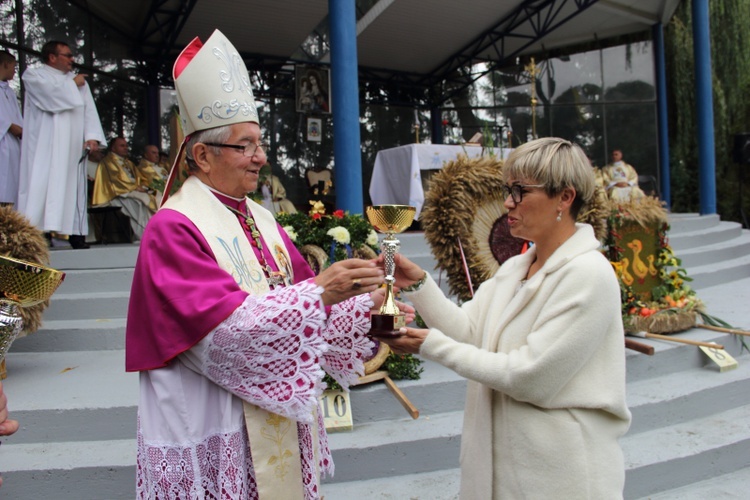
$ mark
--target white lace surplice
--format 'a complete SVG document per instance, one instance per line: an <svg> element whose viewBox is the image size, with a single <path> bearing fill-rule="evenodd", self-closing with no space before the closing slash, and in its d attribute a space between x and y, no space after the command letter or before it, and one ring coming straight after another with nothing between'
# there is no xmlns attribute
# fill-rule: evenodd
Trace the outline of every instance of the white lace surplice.
<svg viewBox="0 0 750 500"><path fill-rule="evenodd" d="M316 466L324 473L333 474L333 466L322 417L313 422L313 410L323 389L323 368L346 388L363 370L362 356L371 351L371 342L365 335L369 328L368 312L372 304L367 295L354 298L332 307L327 322L320 301L321 288L309 281L276 290L261 297L249 296L240 307L199 343L164 368L141 372L138 432L137 498L193 498L238 499L257 498L253 467L244 420L242 400L297 421L305 499L319 498ZM318 425L319 451L318 464L314 459L315 435L310 425Z"/></svg>

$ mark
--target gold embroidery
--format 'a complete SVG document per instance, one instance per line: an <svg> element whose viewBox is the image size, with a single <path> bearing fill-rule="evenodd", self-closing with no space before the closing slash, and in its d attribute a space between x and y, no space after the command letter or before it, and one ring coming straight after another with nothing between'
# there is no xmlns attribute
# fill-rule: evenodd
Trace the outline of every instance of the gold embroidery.
<svg viewBox="0 0 750 500"><path fill-rule="evenodd" d="M285 449L282 445L285 436L290 430L292 426L292 422L284 417L274 414L270 414L265 421L271 428L264 426L261 430L261 435L275 444L277 452L277 455L271 455L268 460L268 465L275 465L274 475L283 480L289 472L289 460L293 455L292 450Z"/></svg>

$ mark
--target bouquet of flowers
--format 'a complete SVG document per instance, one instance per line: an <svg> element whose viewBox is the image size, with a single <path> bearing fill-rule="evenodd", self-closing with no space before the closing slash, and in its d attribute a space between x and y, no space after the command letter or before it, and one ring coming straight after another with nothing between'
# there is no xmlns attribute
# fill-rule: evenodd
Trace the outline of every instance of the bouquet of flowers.
<svg viewBox="0 0 750 500"><path fill-rule="evenodd" d="M378 238L377 234L363 216L351 214L342 210L337 210L330 214L326 214L324 205L318 201L310 201L312 206L309 213L299 212L294 214L278 213L275 218L285 230L290 238L305 256L310 246L319 247L324 253L323 262L318 271L334 262L354 257L365 258L374 258L378 252Z"/></svg>

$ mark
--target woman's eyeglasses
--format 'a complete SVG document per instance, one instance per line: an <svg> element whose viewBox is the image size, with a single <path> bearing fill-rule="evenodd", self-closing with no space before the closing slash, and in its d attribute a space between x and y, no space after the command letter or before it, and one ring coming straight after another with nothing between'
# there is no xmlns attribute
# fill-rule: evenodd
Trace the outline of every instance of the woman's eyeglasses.
<svg viewBox="0 0 750 500"><path fill-rule="evenodd" d="M535 188L541 188L546 186L543 184L527 184L529 185L515 183L511 185L503 185L502 187L503 199L507 199L508 196L510 196L515 204L518 204L522 202L524 193L526 192L526 188L534 187Z"/></svg>

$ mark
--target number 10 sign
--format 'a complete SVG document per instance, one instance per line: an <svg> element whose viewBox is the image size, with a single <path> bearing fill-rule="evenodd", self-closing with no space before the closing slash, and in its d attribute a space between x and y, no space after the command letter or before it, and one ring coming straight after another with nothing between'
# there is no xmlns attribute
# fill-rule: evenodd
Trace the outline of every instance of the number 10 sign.
<svg viewBox="0 0 750 500"><path fill-rule="evenodd" d="M319 403L320 411L324 419L325 427L327 431L349 431L353 429L353 421L349 393L339 390L327 390L320 396Z"/></svg>

